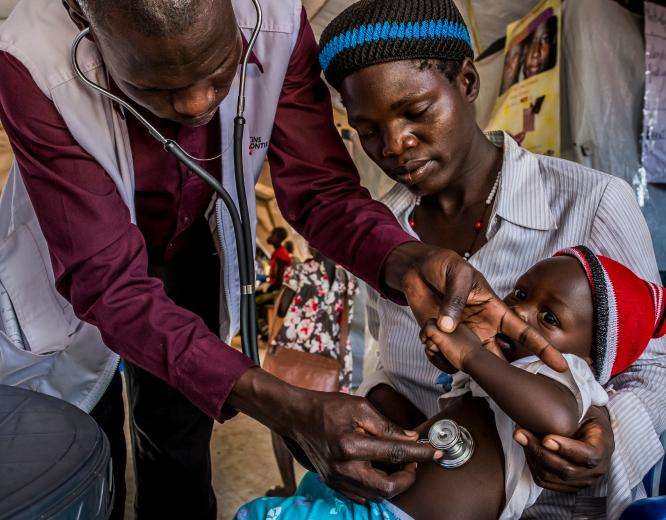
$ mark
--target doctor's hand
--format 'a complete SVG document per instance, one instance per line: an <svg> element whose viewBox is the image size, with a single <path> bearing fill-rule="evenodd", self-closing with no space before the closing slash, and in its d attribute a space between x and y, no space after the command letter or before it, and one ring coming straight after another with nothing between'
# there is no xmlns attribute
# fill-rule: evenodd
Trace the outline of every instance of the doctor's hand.
<svg viewBox="0 0 666 520"><path fill-rule="evenodd" d="M562 355L534 329L518 317L493 291L483 276L455 252L415 241L406 243L393 250L384 263L383 280L390 288L403 292L419 325L424 328L431 319L443 333L452 333L463 321L481 341L485 347L495 352L499 351L494 339L497 334L501 333L523 344L553 369L562 372L568 368Z"/></svg>
<svg viewBox="0 0 666 520"><path fill-rule="evenodd" d="M380 415L366 399L345 394L314 392L293 387L256 368L248 370L237 382L228 401L233 407L253 417L284 437L289 445L296 443L304 455L326 483L357 502L391 498L405 491L415 482L417 463L435 460L442 455L428 445L418 444L418 433L403 430ZM401 466L401 470L390 474L374 467L370 462L385 463Z"/></svg>
<svg viewBox="0 0 666 520"><path fill-rule="evenodd" d="M614 450L614 437L607 409L593 406L588 411L574 437L570 438L547 434L542 440L524 429L517 429L514 435L514 440L523 446L527 461L535 482L541 487L557 492L574 493L597 483L608 471L612 454Z"/></svg>

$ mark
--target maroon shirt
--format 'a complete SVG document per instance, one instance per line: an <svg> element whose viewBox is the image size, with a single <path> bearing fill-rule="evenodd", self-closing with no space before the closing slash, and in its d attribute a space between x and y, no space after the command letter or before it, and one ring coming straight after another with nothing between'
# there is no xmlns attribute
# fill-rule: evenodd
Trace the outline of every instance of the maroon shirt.
<svg viewBox="0 0 666 520"><path fill-rule="evenodd" d="M136 184L137 227L130 222L129 212L114 184L101 166L76 142L52 102L39 89L24 66L8 54L0 53L0 118L9 137L27 189L48 244L58 288L81 319L98 327L107 346L123 357L170 383L210 416L220 419L224 402L237 380L253 363L212 334L199 317L175 304L166 295L160 279L148 277L148 250L166 259L181 247L189 225L206 210L212 192L200 179L184 170L132 117L126 118L132 143ZM410 240L385 206L372 200L359 183L358 174L333 125L329 92L320 77L315 37L303 11L299 38L292 55L278 106L268 156L278 204L288 221L320 251L378 288L380 271L386 256L397 246ZM205 128L190 128L166 121L159 121L159 129L197 157L216 155L220 141L218 118ZM206 163L206 168L219 176L219 163Z"/></svg>

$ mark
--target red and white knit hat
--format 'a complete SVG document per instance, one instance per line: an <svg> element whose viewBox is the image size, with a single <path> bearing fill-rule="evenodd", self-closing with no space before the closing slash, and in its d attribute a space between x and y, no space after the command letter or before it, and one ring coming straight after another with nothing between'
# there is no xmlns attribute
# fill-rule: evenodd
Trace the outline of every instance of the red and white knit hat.
<svg viewBox="0 0 666 520"><path fill-rule="evenodd" d="M651 339L666 335L666 295L663 287L641 279L625 266L609 258L595 255L585 245L559 251L555 256L571 256L578 259L585 271L592 291L595 327L592 352L593 368L596 378L601 384L605 384L614 376L625 370L639 358Z"/></svg>

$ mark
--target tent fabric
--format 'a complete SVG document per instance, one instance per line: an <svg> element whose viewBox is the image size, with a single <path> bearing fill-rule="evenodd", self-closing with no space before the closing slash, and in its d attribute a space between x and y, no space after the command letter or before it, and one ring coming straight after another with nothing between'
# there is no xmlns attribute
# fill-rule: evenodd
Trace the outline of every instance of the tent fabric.
<svg viewBox="0 0 666 520"><path fill-rule="evenodd" d="M0 26L4 20L8 17L14 7L18 2L18 0L0 0Z"/></svg>
<svg viewBox="0 0 666 520"><path fill-rule="evenodd" d="M645 81L645 49L641 19L612 0L586 0L585 2L569 1L564 6L563 108L564 118L563 153L565 157L595 169L613 174L627 181L634 189L651 231L660 270L666 270L666 223L663 218L666 202L666 190L664 186L646 185L641 170L641 152L642 116Z"/></svg>
<svg viewBox="0 0 666 520"><path fill-rule="evenodd" d="M477 52L484 49L496 40L504 36L507 24L520 18L541 1L539 0L454 0L468 23L473 14L478 29L482 49L477 49ZM309 15L315 33L318 37L329 22L344 9L357 0L305 0L304 4Z"/></svg>
<svg viewBox="0 0 666 520"><path fill-rule="evenodd" d="M506 35L506 26L510 23L521 18L542 0L497 0L493 1L483 0L455 0L469 24L472 18L476 24L481 47L478 52L483 51L495 41Z"/></svg>

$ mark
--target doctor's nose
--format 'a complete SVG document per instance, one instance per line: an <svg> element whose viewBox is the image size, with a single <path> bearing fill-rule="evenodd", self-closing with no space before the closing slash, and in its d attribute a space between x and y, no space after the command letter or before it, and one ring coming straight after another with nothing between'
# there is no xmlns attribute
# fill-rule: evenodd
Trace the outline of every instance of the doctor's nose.
<svg viewBox="0 0 666 520"><path fill-rule="evenodd" d="M172 95L172 108L180 115L189 118L196 118L205 116L215 109L219 103L217 90L211 84L204 86L193 86L183 90L176 92Z"/></svg>

